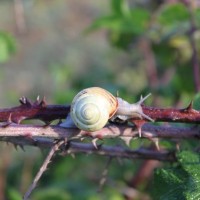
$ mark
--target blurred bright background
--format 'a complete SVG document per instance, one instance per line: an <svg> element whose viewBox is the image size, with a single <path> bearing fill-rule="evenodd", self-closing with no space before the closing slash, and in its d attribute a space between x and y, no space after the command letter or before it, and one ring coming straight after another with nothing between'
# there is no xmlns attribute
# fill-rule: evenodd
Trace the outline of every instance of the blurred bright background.
<svg viewBox="0 0 200 200"><path fill-rule="evenodd" d="M131 102L137 101L141 95L152 93L152 97L147 100L146 104L165 107L172 106L186 106L194 96L199 87L198 80L195 82L192 58L194 52L191 46L191 37L195 40L197 55L200 49L199 43L200 35L198 29L200 25L200 12L198 1L192 1L190 9L183 3L175 0L161 1L142 0L130 1L117 0L103 1L83 0L85 1L71 0L0 0L0 108L17 106L19 97L26 96L34 101L38 95L46 97L48 104L66 104L70 103L74 95L81 89L92 86L101 86L116 95L118 91L120 96ZM114 160L109 168L108 182L101 193L97 193L100 178L106 163L107 157L79 155L76 159L69 157L57 157L42 178L38 187L31 198L35 200L46 199L62 200L71 199L85 199L90 200L109 199L117 200L124 199L123 190L140 165L140 161L125 160L121 162ZM17 151L10 145L1 144L0 175L0 199L11 199L16 200L20 199L20 194L24 193L40 166L45 154L41 154L37 148L26 148L26 152ZM191 27L191 15L195 20L194 34L191 36L189 31ZM149 183L144 183L138 188L145 193L148 191ZM131 145L135 148L139 146L141 142L135 142ZM144 196L137 198L143 200ZM150 199L149 195L145 198Z"/></svg>
<svg viewBox="0 0 200 200"><path fill-rule="evenodd" d="M110 46L107 41L106 34L104 30L94 32L90 34L83 34L94 20L109 11L109 2L105 1L93 2L95 1L65 1L61 0L57 1L23 1L17 0L15 1L2 1L0 5L1 12L0 25L3 30L9 32L15 39L16 53L5 63L1 64L1 88L0 101L2 106L10 105L16 102L19 97L23 95L34 99L38 95L47 97L47 101L51 103L69 103L72 97L79 90L86 87L95 85L104 87L115 93L122 87L127 88L137 88L137 91L147 83L144 82L129 69L133 67L129 56L117 49ZM134 75L134 81L130 80L132 75L126 76L128 72ZM23 10L22 12L19 5L14 5L23 2ZM137 87L133 86L137 83Z"/></svg>

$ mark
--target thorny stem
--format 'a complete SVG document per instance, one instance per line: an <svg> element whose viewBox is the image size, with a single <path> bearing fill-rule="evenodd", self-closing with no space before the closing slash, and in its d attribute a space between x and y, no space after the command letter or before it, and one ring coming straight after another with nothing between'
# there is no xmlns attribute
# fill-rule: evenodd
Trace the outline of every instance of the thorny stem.
<svg viewBox="0 0 200 200"><path fill-rule="evenodd" d="M25 194L23 198L23 200L28 200L30 195L36 186L40 178L44 172L46 170L49 163L56 151L58 151L61 145L63 145L64 141L65 140L63 140L59 141L60 142L54 144L50 150L47 156L35 177L32 183Z"/></svg>
<svg viewBox="0 0 200 200"><path fill-rule="evenodd" d="M42 126L30 125L10 125L5 128L0 126L0 140L5 141L9 141L9 138L15 138L19 140L25 139L26 142L22 144L23 146L29 141L31 142L29 144L37 146L37 138L43 138L60 139L64 138L68 139L82 138L89 137L101 139L109 138L124 137L138 138L138 131L137 127L130 125L109 125L105 127L98 131L92 132L83 131L76 128L65 128L57 126L52 125L47 127ZM200 127L187 127L165 126L160 126L149 124L145 124L142 128L142 138L160 138L181 139L185 138L190 139L200 139Z"/></svg>
<svg viewBox="0 0 200 200"><path fill-rule="evenodd" d="M90 143L76 142L72 142L68 143L68 148L69 149L65 150L65 146L60 147L60 149L64 149L65 151L63 155L68 154L84 153L85 154L95 154L104 156L113 157L132 159L146 159L164 161L168 162L172 162L176 161L175 152L173 151L169 151L165 150L157 151L151 149L145 148L141 148L132 150L127 147L119 146L112 146L102 145L98 147L98 149L92 144ZM31 145L36 146L40 148L50 148L55 144L53 140L49 139L47 139L37 138L37 143L34 144L34 143L25 139L21 139L21 140L14 138L7 138L7 140L3 140L9 142L17 146L18 145Z"/></svg>
<svg viewBox="0 0 200 200"><path fill-rule="evenodd" d="M68 114L70 110L70 106L60 105L46 105L46 103L43 99L41 102L37 101L33 103L30 102L27 98L23 98L24 102L23 100L22 102L20 98L21 105L17 107L8 108L2 109L0 109L0 122L4 122L9 124L11 122L17 123L19 124L22 120L31 119L39 119L48 124L52 121L58 119L65 119ZM142 105L142 109L145 115L146 115L155 121L160 122L171 122L194 123L200 123L200 111L194 110L192 107L192 103L190 103L187 107L182 109L168 108L163 108L151 107Z"/></svg>
<svg viewBox="0 0 200 200"><path fill-rule="evenodd" d="M70 110L70 106L58 105L46 105L46 101L43 98L40 102L38 98L35 102L31 102L28 98L23 97L19 100L21 104L21 105L16 107L1 109L0 110L0 121L3 122L12 122L17 123L19 124L22 120L31 119L38 119L43 121L47 124L48 124L52 121L58 119L65 119Z"/></svg>

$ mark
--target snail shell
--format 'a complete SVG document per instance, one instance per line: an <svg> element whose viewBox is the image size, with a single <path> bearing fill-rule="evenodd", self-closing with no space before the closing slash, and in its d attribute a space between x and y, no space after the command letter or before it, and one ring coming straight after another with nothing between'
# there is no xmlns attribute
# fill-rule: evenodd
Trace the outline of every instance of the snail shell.
<svg viewBox="0 0 200 200"><path fill-rule="evenodd" d="M83 130L92 132L95 131L100 130L101 128L105 126L109 119L114 115L117 110L118 106L118 103L117 98L107 91L101 88L97 87L92 87L83 90L78 93L74 98L72 102L71 107L70 115L73 121L77 127Z"/></svg>

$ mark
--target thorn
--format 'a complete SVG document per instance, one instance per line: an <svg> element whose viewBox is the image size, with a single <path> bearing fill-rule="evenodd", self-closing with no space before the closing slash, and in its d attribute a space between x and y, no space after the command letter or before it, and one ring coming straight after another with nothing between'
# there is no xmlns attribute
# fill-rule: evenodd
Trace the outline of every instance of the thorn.
<svg viewBox="0 0 200 200"><path fill-rule="evenodd" d="M18 151L18 145L17 144L13 144L16 151L17 149Z"/></svg>
<svg viewBox="0 0 200 200"><path fill-rule="evenodd" d="M192 110L193 110L193 101L191 101L188 106L184 109L184 111L188 111L188 112Z"/></svg>
<svg viewBox="0 0 200 200"><path fill-rule="evenodd" d="M37 139L34 139L31 133L28 133L23 136L34 144L33 145L37 146Z"/></svg>
<svg viewBox="0 0 200 200"><path fill-rule="evenodd" d="M10 113L8 119L7 118L7 123L11 124L12 122L12 113Z"/></svg>
<svg viewBox="0 0 200 200"><path fill-rule="evenodd" d="M39 100L40 102L40 97L39 94L33 104L35 106L39 105L40 104Z"/></svg>
<svg viewBox="0 0 200 200"><path fill-rule="evenodd" d="M154 138L148 137L146 138L153 142L153 144L154 144L157 151L160 151L161 149L159 145L159 138Z"/></svg>
<svg viewBox="0 0 200 200"><path fill-rule="evenodd" d="M151 138L151 139L154 144L156 148L156 150L160 151L159 140L159 138Z"/></svg>
<svg viewBox="0 0 200 200"><path fill-rule="evenodd" d="M138 128L138 132L140 139L142 137L142 133L141 126L139 126Z"/></svg>
<svg viewBox="0 0 200 200"><path fill-rule="evenodd" d="M85 137L81 137L80 140L81 142L85 140Z"/></svg>
<svg viewBox="0 0 200 200"><path fill-rule="evenodd" d="M36 99L37 102L39 102L40 98L39 94Z"/></svg>
<svg viewBox="0 0 200 200"><path fill-rule="evenodd" d="M8 122L6 122L1 126L4 128L8 127L11 123L12 125L12 113L10 113L8 118L7 121Z"/></svg>
<svg viewBox="0 0 200 200"><path fill-rule="evenodd" d="M96 143L99 139L98 138L94 138L92 141L93 146L97 149L98 149L98 147Z"/></svg>
<svg viewBox="0 0 200 200"><path fill-rule="evenodd" d="M25 152L24 146L20 144L19 147Z"/></svg>
<svg viewBox="0 0 200 200"><path fill-rule="evenodd" d="M20 117L12 118L12 123L20 124L22 120L26 119L27 118L22 116Z"/></svg>
<svg viewBox="0 0 200 200"><path fill-rule="evenodd" d="M19 100L20 104L25 105L26 103L26 97L22 96Z"/></svg>
<svg viewBox="0 0 200 200"><path fill-rule="evenodd" d="M132 137L120 137L125 143L129 148L130 144L130 143L132 139Z"/></svg>
<svg viewBox="0 0 200 200"><path fill-rule="evenodd" d="M22 105L28 106L31 107L32 105L31 101L26 97L24 97L24 96L20 98L19 101L21 104Z"/></svg>
<svg viewBox="0 0 200 200"><path fill-rule="evenodd" d="M173 140L175 141L175 146L177 151L180 151L180 140L178 139Z"/></svg>
<svg viewBox="0 0 200 200"><path fill-rule="evenodd" d="M46 101L45 95L39 104L39 106L40 106L44 108L47 106Z"/></svg>
<svg viewBox="0 0 200 200"><path fill-rule="evenodd" d="M130 122L134 123L138 130L139 137L141 138L142 136L142 126L147 122L144 120L133 120Z"/></svg>

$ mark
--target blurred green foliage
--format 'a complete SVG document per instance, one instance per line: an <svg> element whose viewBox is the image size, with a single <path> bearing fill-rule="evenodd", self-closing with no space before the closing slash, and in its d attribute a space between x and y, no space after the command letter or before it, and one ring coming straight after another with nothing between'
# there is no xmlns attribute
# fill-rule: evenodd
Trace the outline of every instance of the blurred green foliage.
<svg viewBox="0 0 200 200"><path fill-rule="evenodd" d="M21 94L34 98L39 94L47 96L50 102L61 104L70 103L73 97L79 90L91 86L101 86L116 94L119 90L119 95L131 102L137 101L141 94L153 93L153 99L148 99L147 104L166 107L179 105L184 107L194 98L194 108L199 109L200 96L195 91L191 59L193 54L188 33L191 27L191 14L186 6L182 3L173 3L153 1L141 1L111 0L105 3L96 1L91 8L92 2L83 3L79 1L62 1L53 2L37 1L24 2L24 6L28 32L22 36L13 31L12 35L7 31L0 31L0 62L1 68L0 79L1 99L5 98L4 102L16 102L16 98ZM119 200L124 199L122 192L126 184L137 171L143 161L133 160L112 161L108 173L108 180L103 188L103 192L97 192L107 158L98 156L80 154L74 160L70 157L56 157L48 170L41 179L39 185L32 195L32 199L39 200L46 199L65 200L72 199L103 200L101 199ZM162 168L155 171L153 184L142 183L141 193L150 193L154 199L194 199L199 192L199 161L198 155L192 152L194 146L198 145L197 142L180 142L181 150L188 149L178 153L178 162L175 166L167 164ZM0 192L5 193L6 199L16 200L20 199L20 195L24 193L40 166L44 158L35 148L28 148L26 153L15 153L2 146L0 169L5 182L5 188L0 188ZM200 52L200 9L197 5L192 11L197 28L194 35L198 56ZM139 139L131 142L131 148L137 148L141 146L150 146L150 141ZM162 140L161 145L169 150L175 148L175 142ZM0 24L5 16L5 27L9 24L3 9L6 3L0 2L2 16ZM120 141L108 140L104 144L119 145L125 145ZM144 41L149 47L143 47ZM6 155L5 151L11 153ZM142 200L142 196L137 198ZM15 56L11 56L15 52ZM155 73L151 74L155 69Z"/></svg>
<svg viewBox="0 0 200 200"><path fill-rule="evenodd" d="M9 33L0 31L0 63L2 63L8 61L10 57L16 50L16 45L15 40Z"/></svg>

